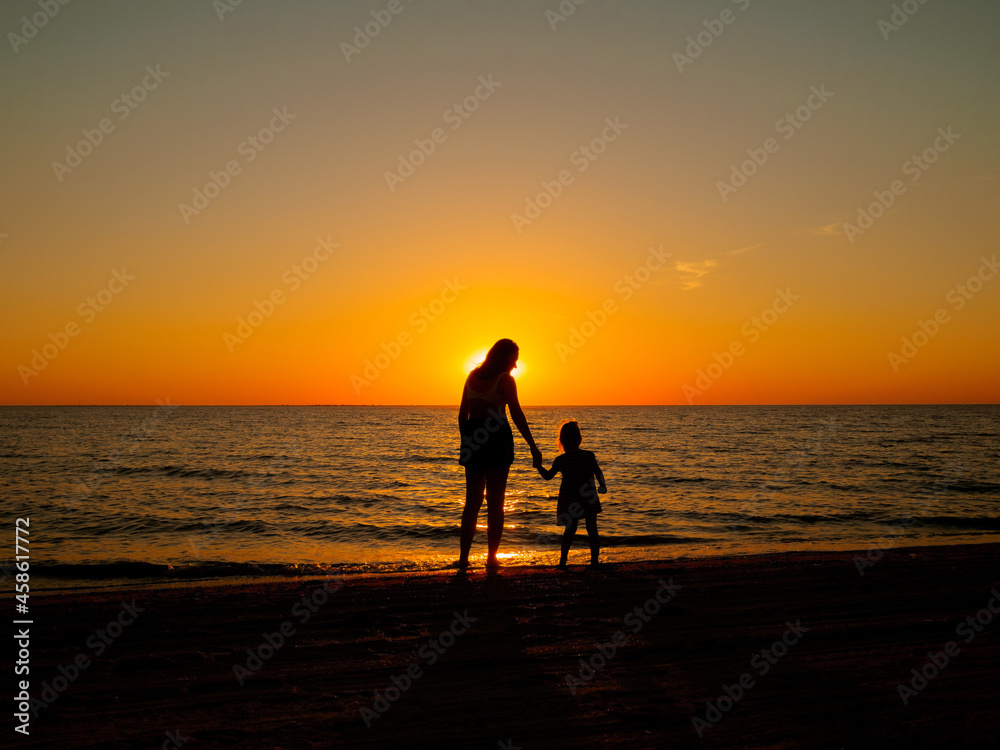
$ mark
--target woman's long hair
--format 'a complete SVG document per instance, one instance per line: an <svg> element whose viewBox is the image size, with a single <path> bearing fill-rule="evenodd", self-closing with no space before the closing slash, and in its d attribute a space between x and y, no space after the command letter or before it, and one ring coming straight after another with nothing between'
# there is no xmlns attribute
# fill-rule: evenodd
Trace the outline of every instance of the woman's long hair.
<svg viewBox="0 0 1000 750"><path fill-rule="evenodd" d="M491 347L482 363L473 370L481 380L490 380L503 372L507 371L511 355L520 350L513 340L504 338L499 340Z"/></svg>

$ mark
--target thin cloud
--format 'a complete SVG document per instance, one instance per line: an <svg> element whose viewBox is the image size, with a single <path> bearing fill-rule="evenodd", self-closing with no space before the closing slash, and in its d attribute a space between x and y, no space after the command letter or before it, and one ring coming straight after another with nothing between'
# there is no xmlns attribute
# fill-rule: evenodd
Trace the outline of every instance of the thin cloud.
<svg viewBox="0 0 1000 750"><path fill-rule="evenodd" d="M726 254L732 256L738 255L747 252L754 250L761 247L762 243L759 243L739 249L727 252Z"/></svg>
<svg viewBox="0 0 1000 750"><path fill-rule="evenodd" d="M842 222L837 222L815 228L810 230L810 234L822 236L834 236L843 235Z"/></svg>
<svg viewBox="0 0 1000 750"><path fill-rule="evenodd" d="M681 278L682 289L689 290L702 286L701 278L717 268L720 265L718 261L709 259L701 262L677 262L675 267L678 272L687 278Z"/></svg>
<svg viewBox="0 0 1000 750"><path fill-rule="evenodd" d="M720 260L710 259L700 261L682 262L678 260L675 264L675 269L682 276L680 280L682 290L688 290L697 288L703 285L702 278L722 266ZM763 243L756 244L725 252L725 256L734 256L755 250L760 247Z"/></svg>

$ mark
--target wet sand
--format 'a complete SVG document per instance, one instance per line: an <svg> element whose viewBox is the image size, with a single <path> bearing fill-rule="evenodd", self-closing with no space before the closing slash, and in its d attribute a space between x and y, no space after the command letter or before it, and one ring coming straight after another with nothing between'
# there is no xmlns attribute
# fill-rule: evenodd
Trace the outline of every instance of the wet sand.
<svg viewBox="0 0 1000 750"><path fill-rule="evenodd" d="M992 606L1000 613L1000 544L891 549L860 574L852 552L799 553L616 565L603 570L507 569L493 577L475 569L466 577L421 574L306 581L32 596L31 694L51 700L32 721L30 738L15 733L13 746L31 748L277 748L382 747L495 748L970 747L991 744L1000 734L1000 642ZM927 666L930 652L942 666ZM913 677L922 667L930 679Z"/></svg>

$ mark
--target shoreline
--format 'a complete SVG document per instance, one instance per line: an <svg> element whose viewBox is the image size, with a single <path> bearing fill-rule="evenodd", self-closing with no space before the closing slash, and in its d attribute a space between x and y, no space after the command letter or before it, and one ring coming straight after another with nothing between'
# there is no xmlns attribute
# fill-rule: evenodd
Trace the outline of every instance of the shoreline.
<svg viewBox="0 0 1000 750"><path fill-rule="evenodd" d="M32 563L32 587L35 596L61 595L118 590L146 590L192 586L244 586L261 584L278 585L340 577L352 580L392 576L448 576L456 573L453 566L435 567L423 560L377 563L385 568L364 569L369 563L330 563L326 572L320 563L288 564L248 562L207 562L184 565L127 561L108 563ZM768 556L827 555L857 554L868 558L872 552L947 547L974 547L1000 544L1000 534L979 540L968 537L937 543L931 538L898 545L879 546L885 539L875 539L864 549L850 543L828 546L818 542L814 548L791 548L762 551L743 549L720 551L716 554L706 554L700 551L673 557L636 557L603 563L609 568L642 565L662 566L722 559L741 559ZM159 569L156 575L91 578L85 576L47 576L45 572L53 567L84 570L90 567ZM509 574L525 571L554 569L556 563L537 562L505 565L501 569ZM570 567L587 567L583 562L575 565L572 561L586 559L586 538L585 534L577 543ZM483 572L485 552L474 555L470 573ZM199 571L212 568L229 569L231 573L198 576ZM251 574L239 569L283 569L289 572ZM299 574L293 570L298 565L314 569ZM544 552L555 560L559 552ZM176 570L174 574L166 574L169 569Z"/></svg>
<svg viewBox="0 0 1000 750"><path fill-rule="evenodd" d="M172 731L191 738L189 747L498 747L498 741L518 747L843 747L876 741L965 748L1000 732L1000 640L989 607L1000 584L1000 544L892 548L860 574L850 552L800 552L617 564L592 573L572 565L570 573L542 567L505 569L496 577L474 570L466 578L417 572L380 576L250 583L32 595L31 696L54 699L40 710L18 747L160 747ZM904 704L898 688L953 640L959 652ZM956 627L983 610L992 618L966 643ZM88 662L60 691L57 679L82 659Z"/></svg>

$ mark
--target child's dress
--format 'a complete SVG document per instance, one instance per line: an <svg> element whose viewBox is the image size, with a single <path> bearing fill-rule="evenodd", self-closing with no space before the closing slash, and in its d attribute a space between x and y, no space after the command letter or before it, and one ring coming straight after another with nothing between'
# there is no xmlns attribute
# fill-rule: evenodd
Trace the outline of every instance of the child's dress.
<svg viewBox="0 0 1000 750"><path fill-rule="evenodd" d="M565 526L571 520L595 515L602 510L595 483L595 473L598 467L595 453L585 450L577 449L558 455L553 462L552 471L561 473L562 477L557 504L557 524ZM580 505L575 511L571 509L574 504Z"/></svg>

